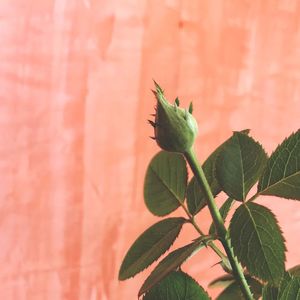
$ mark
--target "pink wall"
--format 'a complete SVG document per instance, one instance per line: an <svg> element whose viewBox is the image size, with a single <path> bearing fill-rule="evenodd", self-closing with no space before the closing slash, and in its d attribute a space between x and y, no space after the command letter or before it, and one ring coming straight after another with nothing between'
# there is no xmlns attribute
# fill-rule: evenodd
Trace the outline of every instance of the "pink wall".
<svg viewBox="0 0 300 300"><path fill-rule="evenodd" d="M0 216L0 299L11 300L103 300L134 299L146 274L139 275L134 279L120 283L116 279L120 263L127 249L140 232L159 219L146 212L142 195L143 178L148 162L159 149L148 137L152 131L145 121L153 111L154 101L150 91L153 77L160 82L172 100L177 94L185 105L193 99L200 130L196 151L202 160L234 130L252 128L252 135L262 141L269 154L286 135L299 128L300 103L300 5L298 0L70 0L1 0L0 5L0 120L1 152ZM269 205L278 216L287 239L288 253L288 267L299 262L296 247L299 243L300 207L298 203L277 198L266 198L259 202ZM205 250L184 267L205 286L221 270L212 266L217 259L209 250ZM195 231L187 227L184 231L184 236L176 245L195 237ZM210 223L205 211L198 219L204 228Z"/></svg>

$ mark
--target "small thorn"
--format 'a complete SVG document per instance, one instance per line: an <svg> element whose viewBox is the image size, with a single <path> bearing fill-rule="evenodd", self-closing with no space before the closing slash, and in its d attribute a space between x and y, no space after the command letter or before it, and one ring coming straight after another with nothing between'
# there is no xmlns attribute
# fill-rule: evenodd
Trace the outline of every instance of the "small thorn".
<svg viewBox="0 0 300 300"><path fill-rule="evenodd" d="M155 95L156 98L157 96L157 91L156 90L152 90L151 88L151 92Z"/></svg>
<svg viewBox="0 0 300 300"><path fill-rule="evenodd" d="M155 114L151 114L149 115L155 117L157 115Z"/></svg>
<svg viewBox="0 0 300 300"><path fill-rule="evenodd" d="M156 89L156 91L162 94L164 93L164 92L157 82L154 80L152 81L154 82Z"/></svg>
<svg viewBox="0 0 300 300"><path fill-rule="evenodd" d="M175 102L176 105L179 106L180 106L180 102L178 97L176 97Z"/></svg>
<svg viewBox="0 0 300 300"><path fill-rule="evenodd" d="M148 120L149 124L155 128L157 126L156 123L151 120Z"/></svg>
<svg viewBox="0 0 300 300"><path fill-rule="evenodd" d="M156 140L156 138L151 136L150 137L151 139Z"/></svg>
<svg viewBox="0 0 300 300"><path fill-rule="evenodd" d="M188 110L191 115L193 112L193 102L190 102L189 109Z"/></svg>
<svg viewBox="0 0 300 300"><path fill-rule="evenodd" d="M177 111L178 107L177 103L175 101L174 106L175 111Z"/></svg>
<svg viewBox="0 0 300 300"><path fill-rule="evenodd" d="M222 261L220 261L218 262L213 264L211 267L213 267L222 263Z"/></svg>

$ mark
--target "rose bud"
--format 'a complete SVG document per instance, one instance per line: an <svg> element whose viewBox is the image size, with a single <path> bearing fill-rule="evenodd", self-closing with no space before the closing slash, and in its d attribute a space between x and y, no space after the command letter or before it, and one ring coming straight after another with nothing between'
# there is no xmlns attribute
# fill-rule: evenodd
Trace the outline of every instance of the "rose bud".
<svg viewBox="0 0 300 300"><path fill-rule="evenodd" d="M191 149L194 143L198 130L197 122L192 115L192 102L190 105L189 110L180 108L179 105L179 100L177 97L173 106L166 99L163 91L159 85L155 82L156 91L153 91L157 101L157 104L155 118L155 122L149 120L149 122L154 128L155 137L154 138L159 146L164 150L172 152L176 152L183 153Z"/></svg>

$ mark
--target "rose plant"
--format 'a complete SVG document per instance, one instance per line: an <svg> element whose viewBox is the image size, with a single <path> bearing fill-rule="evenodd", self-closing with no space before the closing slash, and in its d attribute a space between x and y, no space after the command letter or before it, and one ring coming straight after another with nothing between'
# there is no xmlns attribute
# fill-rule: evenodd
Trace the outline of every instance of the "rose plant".
<svg viewBox="0 0 300 300"><path fill-rule="evenodd" d="M236 131L207 158L202 166L195 155L194 143L198 132L197 122L192 114L192 103L188 109L181 108L178 97L172 105L166 99L160 86L156 82L154 94L157 102L155 121L148 121L154 128L154 139L162 150L152 158L146 173L144 187L144 197L146 206L151 213L159 217L165 217L181 206L185 217L170 217L162 219L142 233L135 241L126 254L119 271L119 280L129 279L145 269L161 257L170 248L184 226L192 225L198 234L189 244L168 253L157 265L139 290L138 296L145 300L191 300L210 299L209 295L196 280L181 270L181 265L193 255L205 247L209 247L215 252L224 271L223 275L214 280L211 285L222 283L226 287L216 299L221 300L231 300L238 299L291 300L300 299L300 265L288 270L285 268L286 253L285 241L276 217L270 209L255 202L265 194L285 199L300 200L300 130L292 134L281 143L269 157L264 150L261 144L250 136L249 130ZM195 217L207 205L212 219L212 223L207 233L202 231ZM223 191L229 198L218 208L215 199ZM226 229L225 221L230 210L233 210L233 215ZM188 181L187 164L193 172L193 177ZM257 182L257 191L249 197L249 192ZM219 240L222 247L216 245L215 240Z"/></svg>

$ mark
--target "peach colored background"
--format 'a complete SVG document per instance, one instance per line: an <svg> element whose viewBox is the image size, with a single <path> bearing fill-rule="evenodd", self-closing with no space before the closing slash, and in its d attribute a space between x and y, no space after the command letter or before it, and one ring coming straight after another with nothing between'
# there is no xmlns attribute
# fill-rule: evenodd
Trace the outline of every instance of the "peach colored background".
<svg viewBox="0 0 300 300"><path fill-rule="evenodd" d="M129 246L141 231L158 220L145 210L142 194L143 178L148 162L159 149L148 137L152 131L145 121L153 111L154 101L150 91L152 77L162 84L171 100L178 95L186 106L193 99L200 130L200 135L197 141L197 152L202 160L234 130L251 128L253 136L262 141L269 153L288 133L299 128L300 102L300 2L296 0L71 0L0 0L0 102L0 163L1 169L0 200L0 300L99 300L136 299L136 294L146 274L139 275L134 279L120 283L116 279L120 262ZM278 216L287 239L288 251L288 267L299 262L300 203L270 197L259 202L269 204ZM184 267L205 286L221 269L213 266L217 259L209 250L205 250ZM193 230L187 226L184 230L184 238L176 242L176 246L196 236ZM206 211L197 218L204 229L209 225Z"/></svg>

